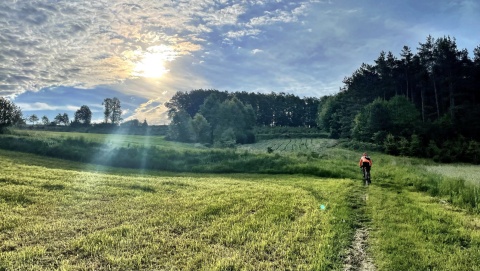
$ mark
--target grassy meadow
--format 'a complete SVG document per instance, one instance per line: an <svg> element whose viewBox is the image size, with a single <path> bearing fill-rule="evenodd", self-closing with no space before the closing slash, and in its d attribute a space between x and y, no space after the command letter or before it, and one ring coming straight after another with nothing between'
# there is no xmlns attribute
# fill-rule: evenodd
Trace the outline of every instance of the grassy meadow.
<svg viewBox="0 0 480 271"><path fill-rule="evenodd" d="M151 159L162 159L160 152L168 153L173 166L183 166L181 172L106 166L93 160L88 163L14 151L0 150L0 270L361 270L364 258L351 261L352 250L359 250L355 235L360 231L367 232L366 245L362 248L374 265L370 270L480 270L480 192L474 178L444 174L439 170L465 172L476 169L466 165L440 165L428 160L395 157L373 152L372 185L363 187L357 163L359 152L338 147L337 141L326 139L272 139L226 151L199 148L193 145L166 142L161 138L146 138L138 136L118 136L110 145L132 152L139 147L131 142L156 142L149 146L159 151L149 150ZM26 142L39 139L58 146L59 138L71 144L109 142L108 135L83 134L79 135L45 132L33 135L18 135ZM68 141L69 136L83 139Z"/></svg>
<svg viewBox="0 0 480 271"><path fill-rule="evenodd" d="M162 136L146 136L122 134L97 134L91 133L69 132L41 131L43 130L15 130L14 135L26 137L31 137L52 143L56 142L57 139L67 139L82 140L107 145L113 147L122 147L145 146L149 147L152 146L167 148L174 148L180 150L190 149L195 146L188 144L184 144L176 142L164 140Z"/></svg>
<svg viewBox="0 0 480 271"><path fill-rule="evenodd" d="M140 175L134 171L111 172L108 168L86 166L64 161L11 152L0 151L1 162L0 241L0 269L7 270L300 270L328 270L341 268L341 256L347 246L354 227L355 219L354 209L345 203L360 193L360 187L347 180L321 179L303 176L274 175L180 175L152 172L147 175ZM322 203L326 208L320 209Z"/></svg>
<svg viewBox="0 0 480 271"><path fill-rule="evenodd" d="M480 185L480 167L477 165L469 165L462 164L458 165L442 165L426 166L426 170L435 173L445 176L453 178L458 178L463 179L473 184Z"/></svg>

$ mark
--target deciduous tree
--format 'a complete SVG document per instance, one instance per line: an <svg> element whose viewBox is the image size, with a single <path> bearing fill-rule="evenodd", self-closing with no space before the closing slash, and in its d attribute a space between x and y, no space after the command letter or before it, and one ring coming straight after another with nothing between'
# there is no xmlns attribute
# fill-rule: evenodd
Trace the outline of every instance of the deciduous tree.
<svg viewBox="0 0 480 271"><path fill-rule="evenodd" d="M21 109L14 104L14 103L7 99L3 97L0 97L0 134L7 127L18 124L22 122L22 114Z"/></svg>
<svg viewBox="0 0 480 271"><path fill-rule="evenodd" d="M29 123L30 121L34 126L39 120L39 118L35 115L37 114L32 114L28 119Z"/></svg>
<svg viewBox="0 0 480 271"><path fill-rule="evenodd" d="M76 111L74 117L74 121L75 123L79 123L87 125L89 125L91 122L92 113L90 109L87 105L82 105L79 110Z"/></svg>
<svg viewBox="0 0 480 271"><path fill-rule="evenodd" d="M42 124L44 125L48 125L50 122L47 116L45 115L44 115L41 120L42 120Z"/></svg>
<svg viewBox="0 0 480 271"><path fill-rule="evenodd" d="M122 113L120 100L118 98L114 97L115 98L106 98L102 104L105 107L104 112L104 119L105 123L111 122L109 123L115 124L119 124L122 119L121 117Z"/></svg>
<svg viewBox="0 0 480 271"><path fill-rule="evenodd" d="M65 126L67 126L69 123L69 118L67 113L61 114L62 113L58 113L54 119L54 121L57 125L62 124Z"/></svg>

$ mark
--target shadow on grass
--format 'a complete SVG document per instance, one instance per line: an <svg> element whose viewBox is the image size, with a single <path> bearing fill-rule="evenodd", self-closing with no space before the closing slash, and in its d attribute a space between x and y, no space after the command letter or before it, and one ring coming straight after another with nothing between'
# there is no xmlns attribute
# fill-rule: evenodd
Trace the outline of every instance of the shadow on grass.
<svg viewBox="0 0 480 271"><path fill-rule="evenodd" d="M148 193L155 193L156 191L155 189L149 186L143 185L133 184L135 185L130 185L125 187L133 190L137 190Z"/></svg>
<svg viewBox="0 0 480 271"><path fill-rule="evenodd" d="M46 185L42 185L42 189L43 188L50 191L64 190L65 188L65 186L64 185L56 184L44 184Z"/></svg>
<svg viewBox="0 0 480 271"><path fill-rule="evenodd" d="M1 198L6 202L10 204L15 204L23 206L27 206L35 203L34 201L29 198L25 195L16 193L12 193L4 194L0 193L0 198Z"/></svg>

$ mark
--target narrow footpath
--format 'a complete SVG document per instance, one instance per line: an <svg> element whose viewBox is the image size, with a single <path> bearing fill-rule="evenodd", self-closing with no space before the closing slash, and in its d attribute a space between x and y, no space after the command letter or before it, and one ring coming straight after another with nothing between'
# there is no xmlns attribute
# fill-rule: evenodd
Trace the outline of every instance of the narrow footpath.
<svg viewBox="0 0 480 271"><path fill-rule="evenodd" d="M367 252L368 250L368 242L369 232L367 226L365 222L361 222L361 226L356 230L353 241L349 248L345 261L343 270L346 271L360 270L361 271L375 271L376 269L372 259L369 256ZM366 205L368 200L368 187L362 197L363 204Z"/></svg>

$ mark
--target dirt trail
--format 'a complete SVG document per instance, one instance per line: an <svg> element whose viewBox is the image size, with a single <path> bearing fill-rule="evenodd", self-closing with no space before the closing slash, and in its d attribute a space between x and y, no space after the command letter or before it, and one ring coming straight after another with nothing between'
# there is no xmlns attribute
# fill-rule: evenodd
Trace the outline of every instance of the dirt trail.
<svg viewBox="0 0 480 271"><path fill-rule="evenodd" d="M367 228L364 226L357 229L354 236L354 239L347 253L347 257L346 257L343 270L346 271L351 271L355 270L364 271L375 271L376 269L372 259L368 256L367 252L368 244L368 239L369 233ZM369 195L365 194L363 200L366 201L368 200L368 196Z"/></svg>
<svg viewBox="0 0 480 271"><path fill-rule="evenodd" d="M345 260L344 271L356 270L365 271L372 271L376 270L372 260L367 254L367 250L368 228L359 228L356 232L351 246L348 252L347 256Z"/></svg>

